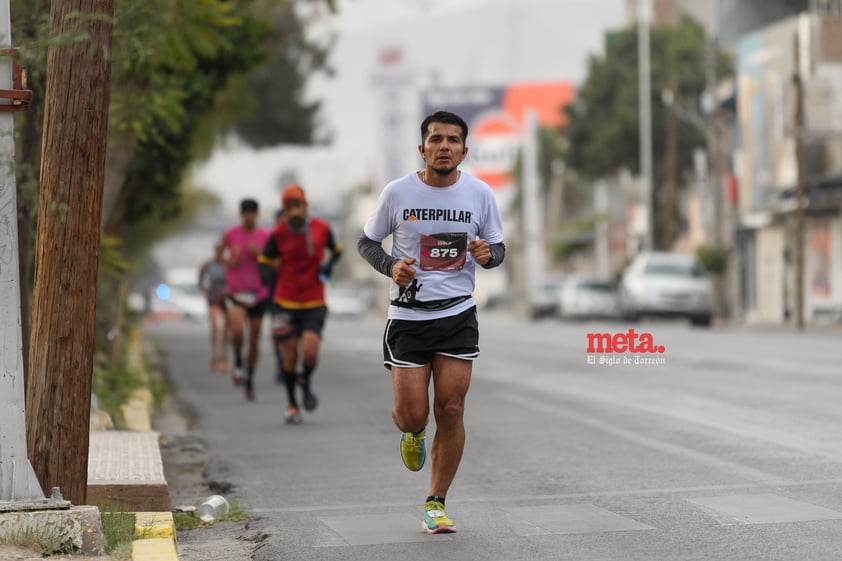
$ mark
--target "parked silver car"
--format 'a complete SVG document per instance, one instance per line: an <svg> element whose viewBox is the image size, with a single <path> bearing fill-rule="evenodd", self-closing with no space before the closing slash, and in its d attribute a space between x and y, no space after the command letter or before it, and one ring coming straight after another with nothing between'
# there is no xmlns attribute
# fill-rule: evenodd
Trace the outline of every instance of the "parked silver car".
<svg viewBox="0 0 842 561"><path fill-rule="evenodd" d="M635 320L643 316L683 317L690 319L693 325L709 326L713 313L713 283L694 256L675 253L661 252L643 252L637 256L623 272L619 286L619 297L621 314L625 319Z"/></svg>

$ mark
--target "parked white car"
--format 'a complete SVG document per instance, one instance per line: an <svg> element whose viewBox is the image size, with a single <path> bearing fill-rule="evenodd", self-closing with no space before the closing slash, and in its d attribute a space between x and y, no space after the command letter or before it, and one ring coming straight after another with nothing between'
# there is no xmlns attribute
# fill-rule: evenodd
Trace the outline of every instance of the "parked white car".
<svg viewBox="0 0 842 561"><path fill-rule="evenodd" d="M530 304L530 314L532 319L538 319L548 317L555 317L559 315L561 293L566 281L563 279L549 279L539 286L533 295Z"/></svg>
<svg viewBox="0 0 842 561"><path fill-rule="evenodd" d="M609 282L584 278L572 278L565 283L561 291L559 314L564 319L615 318L618 314L618 299L615 285Z"/></svg>
<svg viewBox="0 0 842 561"><path fill-rule="evenodd" d="M619 299L621 315L626 319L636 320L642 316L681 317L689 319L693 325L709 326L713 315L713 286L712 281L702 268L699 262L691 255L665 252L643 252L636 257L624 271L619 286Z"/></svg>

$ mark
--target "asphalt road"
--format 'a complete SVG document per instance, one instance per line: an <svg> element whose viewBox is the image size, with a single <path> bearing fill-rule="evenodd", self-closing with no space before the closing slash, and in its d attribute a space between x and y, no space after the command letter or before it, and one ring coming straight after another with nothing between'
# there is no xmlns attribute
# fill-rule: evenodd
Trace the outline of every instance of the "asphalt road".
<svg viewBox="0 0 842 561"><path fill-rule="evenodd" d="M206 477L232 484L229 496L238 500L253 518L247 526L251 541L241 541L243 559L270 560L611 560L633 561L840 560L842 553L842 331L795 333L782 330L692 329L682 323L599 324L523 323L501 314L480 314L482 356L476 363L465 416L468 439L462 465L448 496L448 513L458 526L456 534L429 536L420 531L421 508L428 485L429 467L416 474L403 468L398 451L399 434L390 417L392 402L390 378L380 361L383 318L329 319L314 385L322 403L299 427L283 424L283 391L273 380L274 365L265 334L255 403L249 403L224 375L210 373L205 324L169 321L147 329L163 348L177 398L199 412L197 429L207 443ZM588 333L627 334L632 327L639 342L645 333L663 353L588 354ZM202 554L182 552L182 561L234 558L229 554L212 554L207 546ZM635 364L639 356L657 364ZM213 544L211 528L203 539Z"/></svg>

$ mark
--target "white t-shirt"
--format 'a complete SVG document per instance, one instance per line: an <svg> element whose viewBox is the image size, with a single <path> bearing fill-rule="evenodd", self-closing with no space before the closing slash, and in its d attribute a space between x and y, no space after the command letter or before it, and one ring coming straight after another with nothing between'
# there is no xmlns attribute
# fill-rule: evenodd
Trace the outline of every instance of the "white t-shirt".
<svg viewBox="0 0 842 561"><path fill-rule="evenodd" d="M446 187L433 187L426 184L414 172L388 184L382 192L375 208L364 228L365 236L380 243L391 234L393 238L391 255L396 259L415 258L416 277L410 287L400 287L390 279L390 298L392 302L387 316L391 319L436 319L458 314L475 305L472 295L474 289L476 263L467 250L467 242L477 237L484 239L490 244L501 243L503 239L502 222L493 192L487 184L462 171L454 185ZM426 303L468 296L468 298L452 307L431 310L395 305L396 301L411 307L414 302Z"/></svg>

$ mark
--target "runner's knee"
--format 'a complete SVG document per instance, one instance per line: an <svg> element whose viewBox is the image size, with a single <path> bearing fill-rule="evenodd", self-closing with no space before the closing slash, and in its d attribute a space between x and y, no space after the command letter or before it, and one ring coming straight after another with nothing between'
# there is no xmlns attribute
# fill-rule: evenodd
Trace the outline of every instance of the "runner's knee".
<svg viewBox="0 0 842 561"><path fill-rule="evenodd" d="M393 410L393 419L400 430L404 432L416 432L425 427L428 421L428 417L429 413L428 408L415 404L410 404L403 406L397 404Z"/></svg>
<svg viewBox="0 0 842 561"><path fill-rule="evenodd" d="M435 412L436 423L443 425L461 422L464 411L464 399L459 396L445 399L437 399L434 406Z"/></svg>

